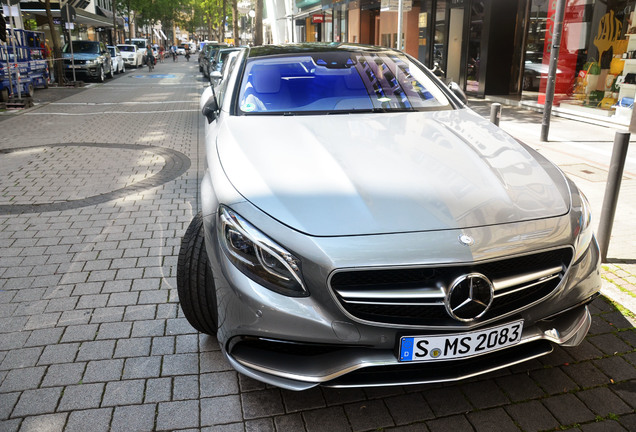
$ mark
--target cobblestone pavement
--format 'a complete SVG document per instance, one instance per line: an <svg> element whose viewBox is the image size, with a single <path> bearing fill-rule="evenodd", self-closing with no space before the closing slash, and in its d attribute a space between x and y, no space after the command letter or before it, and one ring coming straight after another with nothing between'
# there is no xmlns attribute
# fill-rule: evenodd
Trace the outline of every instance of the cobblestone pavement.
<svg viewBox="0 0 636 432"><path fill-rule="evenodd" d="M5 116L0 126L0 431L132 431L161 430L254 431L533 431L563 429L590 431L636 430L636 334L629 312L601 296L591 304L593 324L589 337L578 348L558 349L548 356L472 380L442 385L337 390L318 388L298 393L267 386L235 373L221 356L216 339L196 333L179 311L175 283L175 268L180 238L197 208L198 181L202 172L202 118L198 112L198 97L204 86L195 62L158 64L154 76L141 69L16 115ZM612 263L606 272L634 285L633 276L621 272L621 264Z"/></svg>

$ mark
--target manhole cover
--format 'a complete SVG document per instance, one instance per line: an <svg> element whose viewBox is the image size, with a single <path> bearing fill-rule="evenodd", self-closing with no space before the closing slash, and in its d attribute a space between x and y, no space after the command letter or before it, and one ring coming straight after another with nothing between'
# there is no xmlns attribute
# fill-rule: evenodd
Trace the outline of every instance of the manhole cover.
<svg viewBox="0 0 636 432"><path fill-rule="evenodd" d="M60 144L0 150L0 214L11 214L67 210L98 204L122 197L163 184L176 178L185 172L190 166L190 159L180 152L162 147L136 145L92 143L88 144Z"/></svg>

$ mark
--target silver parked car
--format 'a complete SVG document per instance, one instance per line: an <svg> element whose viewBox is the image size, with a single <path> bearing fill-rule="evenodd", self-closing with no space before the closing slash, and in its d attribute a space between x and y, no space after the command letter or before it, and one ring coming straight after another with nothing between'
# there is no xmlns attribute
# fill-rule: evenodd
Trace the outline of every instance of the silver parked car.
<svg viewBox="0 0 636 432"><path fill-rule="evenodd" d="M598 247L591 228L590 207L582 193L554 164L465 107L459 90L451 91L414 59L393 49L345 44L304 44L246 48L239 55L227 79L205 94L207 168L201 187L202 211L196 215L183 237L177 268L178 297L186 318L198 331L216 335L224 355L236 370L254 379L298 391L319 385L334 387L398 385L459 380L551 353L554 344L573 347L582 341L592 323L587 304L596 297L600 286Z"/></svg>

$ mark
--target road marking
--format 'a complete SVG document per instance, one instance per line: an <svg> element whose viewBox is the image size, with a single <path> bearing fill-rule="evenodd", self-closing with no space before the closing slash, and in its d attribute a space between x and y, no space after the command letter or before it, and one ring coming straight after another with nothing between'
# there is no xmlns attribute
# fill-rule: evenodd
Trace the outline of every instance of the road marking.
<svg viewBox="0 0 636 432"><path fill-rule="evenodd" d="M38 115L43 116L48 115L71 116L88 116L93 115L116 114L123 114L127 115L134 114L155 114L159 113L163 114L168 113L175 113L184 112L197 113L200 111L197 109L190 109L188 110L177 110L155 111L114 111L108 112L86 113L50 113L36 112L24 113L24 115Z"/></svg>
<svg viewBox="0 0 636 432"><path fill-rule="evenodd" d="M180 101L141 101L119 102L106 102L100 103L78 102L53 102L48 105L67 105L71 106L75 105L84 106L93 106L116 105L136 105L165 104L188 103L194 103L197 101L189 100L184 100Z"/></svg>

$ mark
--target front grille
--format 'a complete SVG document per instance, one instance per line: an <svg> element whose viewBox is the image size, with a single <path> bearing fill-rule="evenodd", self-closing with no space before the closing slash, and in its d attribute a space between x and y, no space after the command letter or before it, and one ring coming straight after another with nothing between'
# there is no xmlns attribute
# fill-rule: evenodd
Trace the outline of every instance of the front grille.
<svg viewBox="0 0 636 432"><path fill-rule="evenodd" d="M485 275L494 284L494 299L492 305L482 317L474 322L481 322L522 309L528 305L548 296L559 284L572 259L572 251L570 247L556 250L487 262L465 265L396 269L336 271L330 281L330 285L342 307L353 316L362 320L380 323L419 326L455 326L464 324L450 317L446 311L445 304L446 293L452 284L458 277L471 273L479 273Z"/></svg>
<svg viewBox="0 0 636 432"><path fill-rule="evenodd" d="M74 64L77 65L82 65L86 64L87 61L85 60L76 60L78 59L74 60ZM64 64L70 65L73 64L72 60L70 59L65 59L64 62Z"/></svg>

